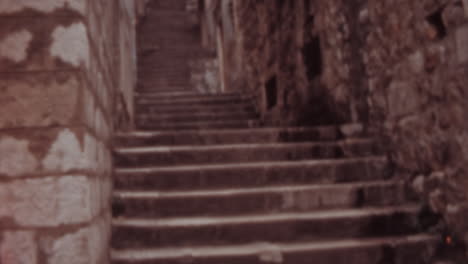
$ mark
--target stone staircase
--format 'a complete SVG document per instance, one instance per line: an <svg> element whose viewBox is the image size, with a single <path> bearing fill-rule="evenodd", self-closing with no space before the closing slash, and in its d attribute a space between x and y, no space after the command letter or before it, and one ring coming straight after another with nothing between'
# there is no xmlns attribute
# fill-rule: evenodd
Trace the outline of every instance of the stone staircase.
<svg viewBox="0 0 468 264"><path fill-rule="evenodd" d="M180 83L161 85L158 80L177 80L177 74L189 73L182 59L170 60L171 56L185 54L192 42L179 43L179 47L167 47L171 53L147 51L152 44L150 37L141 43L140 84L135 98L137 115L136 122L137 131L119 134L115 140L115 186L113 210L112 264L247 264L274 263L297 264L422 264L440 238L426 234L419 222L420 209L402 183L392 178L387 160L372 139L354 125L280 128L262 127L249 98L239 93L200 94L190 90L189 79L180 78ZM149 15L140 35L153 33L164 9L171 14L184 11L178 0L161 0L150 3ZM183 28L170 33L184 35L182 16L166 16L164 26L173 24Z"/></svg>

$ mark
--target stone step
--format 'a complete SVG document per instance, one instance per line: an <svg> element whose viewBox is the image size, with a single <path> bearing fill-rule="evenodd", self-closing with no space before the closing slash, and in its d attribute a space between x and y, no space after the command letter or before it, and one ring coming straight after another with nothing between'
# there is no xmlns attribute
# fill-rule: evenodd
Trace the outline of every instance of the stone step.
<svg viewBox="0 0 468 264"><path fill-rule="evenodd" d="M142 98L136 97L135 100L136 104L167 105L201 105L234 104L251 103L251 99L239 95L231 96L215 95L217 96L202 96L196 97L190 98L192 97L184 98L186 97L174 98Z"/></svg>
<svg viewBox="0 0 468 264"><path fill-rule="evenodd" d="M148 45L144 48L140 48L138 51L138 63L142 60L147 58L160 57L161 55L165 55L169 57L175 56L178 60L183 59L178 56L181 55L186 55L185 59L191 63L197 63L192 61L192 60L197 58L201 56L209 57L213 57L212 54L204 51L199 51L192 49L188 46L178 46L172 47L166 43L159 42L155 41L147 41ZM185 43L187 45L195 45L190 41ZM141 68L137 70L147 70L142 68ZM163 61L159 63L164 63ZM160 66L159 65L154 66Z"/></svg>
<svg viewBox="0 0 468 264"><path fill-rule="evenodd" d="M212 113L202 113L194 112L187 114L183 114L177 113L173 114L161 113L144 113L140 112L135 118L137 124L155 123L174 122L172 123L181 122L199 122L210 121L233 120L253 120L259 117L254 113L243 112L239 113L232 112Z"/></svg>
<svg viewBox="0 0 468 264"><path fill-rule="evenodd" d="M403 236L385 237L313 242L279 243L255 243L239 245L207 246L166 248L123 250L111 250L112 264L169 264L192 263L215 264L260 264L271 263L294 264L372 264L399 263L403 264L416 263L424 263L424 256L430 255L440 239L440 237L426 234L416 234Z"/></svg>
<svg viewBox="0 0 468 264"><path fill-rule="evenodd" d="M162 100L177 100L181 99L188 100L186 99L194 100L192 99L203 100L207 100L215 98L238 99L246 98L247 96L242 94L236 93L202 93L193 91L191 92L185 92L179 93L181 92L161 93L136 93L135 96L137 98L146 98Z"/></svg>
<svg viewBox="0 0 468 264"><path fill-rule="evenodd" d="M352 157L369 156L380 153L373 140L365 139L347 139L335 142L317 142L283 143L245 144L219 145L195 146L165 146L145 147L119 148L115 149L115 154L114 158L117 165L123 167L154 166L172 166L194 164L235 163L249 162L272 161L304 160L313 159L328 159Z"/></svg>
<svg viewBox="0 0 468 264"><path fill-rule="evenodd" d="M385 157L367 157L336 160L316 160L248 163L240 164L225 164L207 165L164 167L130 168L116 168L114 178L116 190L137 190L141 191L148 190L164 190L168 191L201 190L225 188L251 188L269 186L312 184L323 184L346 183L358 181L375 181L389 178L391 170Z"/></svg>
<svg viewBox="0 0 468 264"><path fill-rule="evenodd" d="M160 74L155 74L158 72L163 72L164 74L170 72L178 72L182 71L187 73L186 74L190 71L190 66L189 66L187 61L168 61L163 63L159 62L156 62L161 59L154 59L155 61L149 61L145 62L139 61L138 63L138 67L143 68L149 69L148 71L152 70L151 71L153 75L154 74L158 76L163 76ZM145 75L142 77L151 77L151 75ZM171 59L164 59L167 60L173 60Z"/></svg>
<svg viewBox="0 0 468 264"><path fill-rule="evenodd" d="M191 85L185 85L175 86L171 85L153 86L155 85L147 86L143 85L139 82L136 88L135 93L158 93L179 92L192 92L193 90L194 89L189 86Z"/></svg>
<svg viewBox="0 0 468 264"><path fill-rule="evenodd" d="M154 97L159 98L157 97L168 98L180 98L180 97L184 98L188 98L202 96L207 96L228 95L238 95L238 93L226 93L218 92L220 93L206 92L202 92L194 90L190 91L178 92L156 92L140 93L136 92L134 96L149 97Z"/></svg>
<svg viewBox="0 0 468 264"><path fill-rule="evenodd" d="M380 181L376 182L353 183L324 185L307 185L273 186L268 187L210 190L171 192L149 191L144 192L128 191L119 191L114 194L113 206L114 217L155 218L206 216L227 215L298 212L329 209L341 209L377 206L393 206L401 204L409 200L405 193L404 184L390 181Z"/></svg>
<svg viewBox="0 0 468 264"><path fill-rule="evenodd" d="M152 77L153 78L165 78L169 79L180 78L186 78L191 76L191 73L189 68L188 65L187 65L182 68L176 69L166 69L166 67L162 67L165 69L155 70L142 70L138 71L138 77L145 78L147 79ZM170 66L169 62L168 64L167 62L166 66ZM161 66L163 65L158 65Z"/></svg>
<svg viewBox="0 0 468 264"><path fill-rule="evenodd" d="M144 84L145 83L158 83L162 82L175 83L186 83L190 82L191 78L188 74L184 75L170 76L165 75L147 74L146 75L140 74L139 78L139 82Z"/></svg>
<svg viewBox="0 0 468 264"><path fill-rule="evenodd" d="M152 16L154 17L146 17L146 20L144 24L141 24L141 28L139 28L139 32L142 32L136 35L139 38L143 37L147 34L151 34L154 29L159 29L163 27L171 26L170 29L174 29L174 31L186 31L193 30L194 26L191 22L190 24L189 21L183 17L178 18L174 19L164 19L161 17L156 17ZM157 26L154 25L157 24Z"/></svg>
<svg viewBox="0 0 468 264"><path fill-rule="evenodd" d="M144 88L149 87L159 87L163 86L176 87L180 87L184 86L188 87L191 86L191 82L190 78L186 77L187 78L176 78L172 79L168 78L157 78L154 76L149 77L141 76L138 85Z"/></svg>
<svg viewBox="0 0 468 264"><path fill-rule="evenodd" d="M162 49L170 48L171 44L178 43L174 41L184 41L182 42L178 42L181 44L176 44L177 46L171 48L176 48L182 50L186 47L188 51L189 50L191 46L196 46L200 47L200 41L196 39L175 39L177 38L169 39L164 38L166 37L160 36L156 36L150 39L139 39L138 42L141 43L146 43L146 45L158 46L162 47ZM167 27L172 27L171 25L167 25ZM178 29L173 29L176 30Z"/></svg>
<svg viewBox="0 0 468 264"><path fill-rule="evenodd" d="M162 46L158 43L155 41L147 42L147 43L139 41L140 44L138 48L139 51L147 49L152 49L157 48L158 50L170 52L174 51L181 52L191 53L194 52L194 53L201 52L206 52L202 46L200 45L202 44L194 45L188 45L185 43L173 43L173 45L163 46ZM173 29L167 29L170 30L175 30Z"/></svg>
<svg viewBox="0 0 468 264"><path fill-rule="evenodd" d="M162 81L158 82L152 81L140 81L136 90L136 91L141 92L162 91L169 91L168 88L173 89L181 89L190 90L191 83L190 81L178 82L172 82Z"/></svg>
<svg viewBox="0 0 468 264"><path fill-rule="evenodd" d="M281 128L266 128L244 129L222 130L189 131L175 132L135 132L118 134L114 144L118 146L134 146L167 145L201 145L224 144L249 143L270 143L316 141L324 141L337 140L343 137L343 133L339 126L325 126L321 127L303 127Z"/></svg>
<svg viewBox="0 0 468 264"><path fill-rule="evenodd" d="M251 103L249 101L244 103L225 104L209 105L172 105L167 104L163 105L151 105L149 104L137 105L136 109L137 113L149 113L174 114L178 114L201 113L213 113L215 112L220 113L224 112L239 113L243 113L247 112L250 113L254 113L255 111Z"/></svg>
<svg viewBox="0 0 468 264"><path fill-rule="evenodd" d="M175 65L169 62L163 65L160 64L155 62L153 63L143 63L139 62L138 65L138 67L147 69L153 71L187 71L190 69L188 64L180 63Z"/></svg>
<svg viewBox="0 0 468 264"><path fill-rule="evenodd" d="M184 5L184 9L182 10L175 10L163 8L160 6L150 6L150 8L148 10L147 15L150 16L154 15L160 17L158 16L167 15L168 17L172 17L175 15L187 16L189 14L185 9L185 3ZM180 3L177 3L178 7L181 7ZM167 6L168 4L169 3L164 4ZM170 3L171 5L174 3ZM168 1L170 0L166 0ZM173 1L175 0L171 0Z"/></svg>
<svg viewBox="0 0 468 264"><path fill-rule="evenodd" d="M138 77L143 78L148 78L153 77L162 78L164 77L169 79L178 78L184 78L192 76L188 68L187 69L169 70L158 70L160 71L152 70L140 70L138 73Z"/></svg>
<svg viewBox="0 0 468 264"><path fill-rule="evenodd" d="M135 93L159 93L178 92L189 92L193 90L187 86L160 86L159 88L155 89L151 89L143 87L137 87L135 91Z"/></svg>
<svg viewBox="0 0 468 264"><path fill-rule="evenodd" d="M175 11L179 12L181 11L185 11L186 7L186 1L182 1L166 0L164 1L161 0L157 1L150 1L148 5L149 12L166 13L170 13L168 12Z"/></svg>
<svg viewBox="0 0 468 264"><path fill-rule="evenodd" d="M146 82L147 81L152 79L150 78L158 79L162 79L162 78L175 80L173 79L181 78L183 79L191 76L190 74L190 70L187 64L179 67L174 67L170 64L166 64L165 67L159 65L160 69L159 70L155 70L143 72L140 72L138 76L140 81ZM148 63L149 65L153 65L157 63ZM179 73L183 71L183 74ZM142 66L149 67L145 65L144 65ZM141 64L140 62L140 66L141 68ZM173 72L175 73L170 73Z"/></svg>
<svg viewBox="0 0 468 264"><path fill-rule="evenodd" d="M216 58L211 52L202 50L198 50L182 47L177 47L163 46L157 44L152 46L147 45L145 48L140 48L138 51L139 60L149 57L157 56L162 55L173 56L177 57L183 55L190 59L194 57L198 57L203 56L208 58L210 57L214 59ZM140 70L148 70L146 69L137 69Z"/></svg>
<svg viewBox="0 0 468 264"><path fill-rule="evenodd" d="M188 28L184 30L183 28L179 28L179 30L174 30L168 29L163 31L156 29L147 28L147 30L151 31L151 34L147 34L139 37L139 40L144 43L155 41L159 41L163 39L164 40L181 40L198 41L200 36L197 36L197 32L194 32L192 29ZM172 22L163 21L160 26L179 25L171 21Z"/></svg>
<svg viewBox="0 0 468 264"><path fill-rule="evenodd" d="M161 57L151 56L147 56L149 57L142 58L138 61L138 65L146 68L155 67L161 69L163 69L171 66L174 67L188 67L192 57L188 56L184 58L176 58L178 57L173 58L168 56L169 57L163 58L166 60L161 60Z"/></svg>
<svg viewBox="0 0 468 264"><path fill-rule="evenodd" d="M222 121L217 121L195 122L189 122L167 123L156 123L136 125L136 128L140 130L152 130L169 131L188 130L192 130L199 129L197 130L208 129L222 129L245 128L251 128L259 126L259 120L224 120Z"/></svg>
<svg viewBox="0 0 468 264"><path fill-rule="evenodd" d="M119 218L113 220L112 228L113 232L112 246L117 249L128 248L155 247L165 247L210 244L239 244L257 242L279 242L302 241L355 238L400 235L420 232L418 217L420 210L419 206L407 205L394 207L328 210L311 212L243 215L239 216L193 217L158 219Z"/></svg>

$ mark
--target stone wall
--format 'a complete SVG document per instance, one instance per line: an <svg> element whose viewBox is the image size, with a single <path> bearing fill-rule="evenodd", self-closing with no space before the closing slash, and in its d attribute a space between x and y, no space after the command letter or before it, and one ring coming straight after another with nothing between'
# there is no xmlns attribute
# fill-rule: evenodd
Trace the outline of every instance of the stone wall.
<svg viewBox="0 0 468 264"><path fill-rule="evenodd" d="M218 8L207 9L206 20L213 16L218 24L218 35L213 35L212 25L203 32L211 33L208 43L212 43L218 39L218 53L221 53L221 68L226 90L242 89L256 100L258 109L265 123L278 125L317 124L329 124L355 121L359 118L357 106L348 103L351 90L362 86L352 83L351 69L334 69L337 65L342 66L341 62L332 57L337 47L347 49L337 56L348 56L350 47L341 47L342 42L327 46L328 37L333 35L339 29L329 28L335 31L330 31L325 27L334 27L328 24L321 27L316 14L320 8L327 5L328 1L291 1L262 1L246 0L238 1L222 0L210 4Z"/></svg>
<svg viewBox="0 0 468 264"><path fill-rule="evenodd" d="M365 28L362 41L362 52L365 65L365 79L368 88L369 114L371 124L389 147L388 151L399 175L412 182L414 187L435 212L441 214L448 227L447 231L459 242L468 242L468 190L468 106L467 102L468 64L468 2L446 0L442 1L428 0L414 2L399 0L375 2L363 5L360 11L360 27Z"/></svg>
<svg viewBox="0 0 468 264"><path fill-rule="evenodd" d="M135 16L133 1L81 0L43 0L39 1L9 0L0 2L0 199L0 263L10 264L83 263L108 263L108 242L110 234L110 203L112 184L111 138L115 129L127 129L131 127L135 58L133 53Z"/></svg>
<svg viewBox="0 0 468 264"><path fill-rule="evenodd" d="M224 58L223 62L224 80L232 90L242 90L256 99L258 110L266 123L281 125L308 125L356 122L365 124L368 131L374 133L388 148L388 154L394 166L395 174L404 179L419 192L425 203L441 216L452 239L458 242L468 242L468 223L464 220L468 215L468 108L466 90L468 79L468 0L430 0L412 1L402 0L356 1L338 0L281 0L275 1L231 0L234 32L221 31L222 43L218 50L223 50ZM222 29L226 19L217 19L218 27ZM217 17L223 12L218 7L211 16ZM225 0L219 0L218 6Z"/></svg>

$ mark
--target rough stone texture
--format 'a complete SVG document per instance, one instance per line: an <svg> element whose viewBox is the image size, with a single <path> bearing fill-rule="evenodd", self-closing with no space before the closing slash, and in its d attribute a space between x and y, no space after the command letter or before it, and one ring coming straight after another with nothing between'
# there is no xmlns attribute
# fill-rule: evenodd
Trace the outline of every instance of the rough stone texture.
<svg viewBox="0 0 468 264"><path fill-rule="evenodd" d="M39 163L36 157L30 152L29 147L29 142L26 140L20 140L9 136L5 136L0 142L0 153L2 157L0 161L0 175L5 175L9 177L13 177L23 175L32 171L34 171L39 167Z"/></svg>
<svg viewBox="0 0 468 264"><path fill-rule="evenodd" d="M88 227L79 229L67 234L57 235L52 235L45 232L39 236L39 244L47 263L56 264L66 263L77 264L94 264L107 263L109 258L106 247L110 236L110 230L106 221L109 221L109 216L107 215L100 220L93 223Z"/></svg>
<svg viewBox="0 0 468 264"><path fill-rule="evenodd" d="M100 139L85 131L85 128L78 129L62 128L51 128L49 129L43 129L33 132L24 131L16 130L18 131L0 133L0 155L5 158L0 161L0 179L5 178L9 178L30 177L43 175L47 176L59 174L76 172L97 174L95 176L107 175L112 171L111 159L107 144Z"/></svg>
<svg viewBox="0 0 468 264"><path fill-rule="evenodd" d="M457 244L468 243L468 226L464 220L468 215L467 153L468 149L466 84L468 80L468 29L468 2L464 0L425 0L416 2L403 0L357 1L332 0L328 1L265 1L243 0L230 2L234 9L229 18L234 25L234 33L223 30L219 33L209 29L223 26L227 23L222 20L213 21L205 31L212 41L221 36L223 40L220 50L225 54L235 54L232 58L224 55L221 66L228 77L224 80L232 90L241 87L257 99L258 109L266 122L280 124L340 123L344 121L365 123L365 129L373 132L382 139L395 166L395 172L410 183L417 177L416 185L424 202L431 205L433 210L440 214L449 234L454 237ZM205 19L220 16L222 8L206 8ZM220 1L205 1L207 5L217 6ZM230 40L229 34L236 37Z"/></svg>
<svg viewBox="0 0 468 264"><path fill-rule="evenodd" d="M37 258L38 254L37 245L35 240L35 236L34 232L24 231L9 231L1 234L2 238L0 242L0 262L7 264L11 263L18 264L34 264L38 263Z"/></svg>
<svg viewBox="0 0 468 264"><path fill-rule="evenodd" d="M0 210L0 219L5 218L11 218L17 225L27 227L52 227L64 224L82 223L91 220L93 216L91 210L91 203L100 203L100 201L91 200L92 196L92 184L91 180L84 176L65 176L63 177L54 177L33 179L22 181L17 180L7 184L0 186L0 196L5 203Z"/></svg>
<svg viewBox="0 0 468 264"><path fill-rule="evenodd" d="M105 0L0 0L0 101L0 178L0 263L10 264L63 263L103 264L108 262L108 240L110 236L110 201L112 190L112 178L111 139L116 129L127 129L132 126L133 106L132 100L136 71L135 24L137 20L136 2L132 0L109 1ZM140 12L143 3L138 3Z"/></svg>
<svg viewBox="0 0 468 264"><path fill-rule="evenodd" d="M80 109L79 105L80 91L83 87L82 75L71 72L61 72L59 73L31 73L27 75L23 74L0 74L2 81L0 88L3 94L0 98L0 112L9 114L0 116L0 128L23 127L32 127L56 125L61 125L76 121L80 115Z"/></svg>

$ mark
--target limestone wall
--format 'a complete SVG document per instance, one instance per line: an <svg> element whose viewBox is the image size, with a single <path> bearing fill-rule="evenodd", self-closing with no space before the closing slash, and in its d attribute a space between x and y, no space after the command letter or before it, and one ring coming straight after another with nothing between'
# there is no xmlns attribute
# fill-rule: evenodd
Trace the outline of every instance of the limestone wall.
<svg viewBox="0 0 468 264"><path fill-rule="evenodd" d="M134 37L135 9L133 1L81 0L44 0L38 1L8 0L0 2L0 235L0 263L14 264L79 263L108 263L108 242L110 234L110 203L112 184L111 138L115 129L125 129L131 127L133 107L131 99L135 72Z"/></svg>

